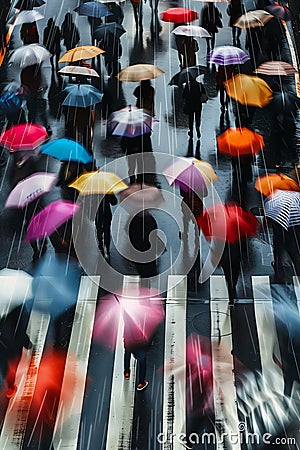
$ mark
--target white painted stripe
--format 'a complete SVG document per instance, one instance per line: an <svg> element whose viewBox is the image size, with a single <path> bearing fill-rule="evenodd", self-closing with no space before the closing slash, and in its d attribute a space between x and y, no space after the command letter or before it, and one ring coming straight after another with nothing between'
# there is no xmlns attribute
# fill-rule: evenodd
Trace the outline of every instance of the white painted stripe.
<svg viewBox="0 0 300 450"><path fill-rule="evenodd" d="M165 352L164 357L163 403L163 435L166 441L163 445L163 450L182 450L182 446L176 438L172 446L171 432L178 436L181 433L186 433L186 331L187 281L186 276L178 276L172 275L168 277L168 292L166 302ZM177 370L178 366L181 370Z"/></svg>
<svg viewBox="0 0 300 450"><path fill-rule="evenodd" d="M124 327L123 320L119 320L119 326L115 354L113 375L112 379L111 396L107 433L106 450L114 450L122 448L122 450L130 450L131 444L135 388L136 368L136 362L134 358L131 358L131 371L130 380L125 380L123 375L124 371L123 361L124 357L123 332ZM131 293L135 290L138 291L139 285L139 276L124 276L123 287L124 296L129 289Z"/></svg>
<svg viewBox="0 0 300 450"><path fill-rule="evenodd" d="M59 403L53 438L53 446L55 450L67 449L70 450L76 450L78 438L85 386L84 380L86 379L87 370L93 327L100 276L82 276L78 296L66 362ZM72 396L73 400L71 404L64 403L65 398L70 396L70 390L72 390ZM75 384L70 386L68 380L70 380L70 373L74 374Z"/></svg>
<svg viewBox="0 0 300 450"><path fill-rule="evenodd" d="M226 449L237 450L241 448L236 401L236 394L233 371L234 367L231 351L232 347L232 334L230 314L228 303L228 296L226 282L224 276L211 276L210 280L211 292L211 301L210 305L211 313L211 340L212 362L213 380L216 436L216 449ZM227 433L227 436L235 436L231 443L227 439L222 437L222 433Z"/></svg>
<svg viewBox="0 0 300 450"><path fill-rule="evenodd" d="M290 35L289 29L288 29L285 21L281 21L285 29L285 31L290 50L292 59L292 62L295 69L297 70L299 69L297 61L297 58L295 50L292 39ZM296 73L295 76L296 92L298 97L300 97L300 88L299 73Z"/></svg>
<svg viewBox="0 0 300 450"><path fill-rule="evenodd" d="M20 361L16 375L16 383L18 390L14 397L10 400L1 433L0 440L0 448L3 450L14 450L21 449L25 436L29 412L32 400L37 379L39 365L41 360L47 332L50 320L49 314L41 314L38 310L38 301L35 301L30 316L27 329L27 333L31 340L34 348L30 351L23 351L22 357ZM43 303L43 307L45 306L43 300L38 300Z"/></svg>

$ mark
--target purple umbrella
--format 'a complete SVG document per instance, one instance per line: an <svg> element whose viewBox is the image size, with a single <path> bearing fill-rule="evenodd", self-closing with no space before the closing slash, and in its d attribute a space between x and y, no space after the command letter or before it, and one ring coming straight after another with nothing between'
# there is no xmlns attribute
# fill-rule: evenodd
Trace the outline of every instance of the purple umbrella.
<svg viewBox="0 0 300 450"><path fill-rule="evenodd" d="M269 5L264 8L267 10L267 11L277 18L285 21L289 21L293 19L293 15L291 11L287 6L283 5Z"/></svg>
<svg viewBox="0 0 300 450"><path fill-rule="evenodd" d="M228 46L221 46L217 47L208 53L207 58L208 62L219 65L223 65L225 66L230 65L243 64L250 59L249 55L241 49L237 47L226 45Z"/></svg>
<svg viewBox="0 0 300 450"><path fill-rule="evenodd" d="M39 213L32 218L28 226L26 237L26 243L39 238L44 238L50 235L58 228L68 220L72 218L74 214L78 211L79 205L71 202L59 200L48 205Z"/></svg>
<svg viewBox="0 0 300 450"><path fill-rule="evenodd" d="M6 201L5 206L7 208L22 208L24 207L45 193L50 191L54 184L56 179L56 174L47 173L43 172L44 173L36 173L32 175L18 183L15 187L10 193Z"/></svg>

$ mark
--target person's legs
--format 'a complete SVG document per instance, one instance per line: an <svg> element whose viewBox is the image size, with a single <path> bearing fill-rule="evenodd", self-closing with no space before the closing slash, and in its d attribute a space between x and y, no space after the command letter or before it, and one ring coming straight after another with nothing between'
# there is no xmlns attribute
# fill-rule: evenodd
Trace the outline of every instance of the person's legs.
<svg viewBox="0 0 300 450"><path fill-rule="evenodd" d="M130 367L131 353L125 346L124 348L124 373L130 373Z"/></svg>
<svg viewBox="0 0 300 450"><path fill-rule="evenodd" d="M101 252L103 252L104 248L103 247L103 217L102 213L98 210L96 214L95 222L96 228L97 237L98 241L98 247Z"/></svg>
<svg viewBox="0 0 300 450"><path fill-rule="evenodd" d="M201 116L201 114L202 110L198 111L196 111L195 114L195 121L197 137L199 140L201 136L200 128Z"/></svg>
<svg viewBox="0 0 300 450"><path fill-rule="evenodd" d="M296 275L299 276L300 274L300 250L299 246L300 242L300 226L296 226L294 227L290 227L286 233L285 231L285 243L288 253L292 260L295 270Z"/></svg>
<svg viewBox="0 0 300 450"><path fill-rule="evenodd" d="M192 139L193 135L194 119L194 112L190 112L188 115L188 124L189 130L188 134Z"/></svg>
<svg viewBox="0 0 300 450"><path fill-rule="evenodd" d="M146 370L146 351L144 350L138 349L140 350L136 350L133 354L136 359L138 362L138 384L142 384L145 382Z"/></svg>

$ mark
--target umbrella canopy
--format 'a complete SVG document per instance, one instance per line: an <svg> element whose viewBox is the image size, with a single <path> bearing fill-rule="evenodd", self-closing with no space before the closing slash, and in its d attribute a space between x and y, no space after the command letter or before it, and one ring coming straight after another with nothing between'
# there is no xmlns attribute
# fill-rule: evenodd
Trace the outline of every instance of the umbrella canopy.
<svg viewBox="0 0 300 450"><path fill-rule="evenodd" d="M103 39L110 35L118 39L127 31L123 28L123 26L115 22L111 22L102 24L98 27L97 27L93 34L93 38L99 40Z"/></svg>
<svg viewBox="0 0 300 450"><path fill-rule="evenodd" d="M39 7L44 5L46 1L42 0L18 0L16 4L14 6L15 9L22 10L31 10L35 7Z"/></svg>
<svg viewBox="0 0 300 450"><path fill-rule="evenodd" d="M196 218L198 224L207 240L215 239L225 241L229 243L233 243L239 241L242 237L253 236L257 234L259 222L254 215L238 206L234 204L226 204L218 203L206 210L203 215Z"/></svg>
<svg viewBox="0 0 300 450"><path fill-rule="evenodd" d="M0 136L0 144L14 151L31 150L36 148L46 140L48 136L46 129L40 125L25 123L26 124L15 125L10 128L4 132Z"/></svg>
<svg viewBox="0 0 300 450"><path fill-rule="evenodd" d="M276 173L274 174L267 174L263 176L257 178L255 184L255 189L262 193L263 195L267 197L274 194L278 190L283 190L300 192L300 187L298 183L290 177L281 173Z"/></svg>
<svg viewBox="0 0 300 450"><path fill-rule="evenodd" d="M225 88L228 95L236 100L243 105L262 107L268 104L272 99L273 93L271 89L265 81L257 77L243 74L239 74L230 79L224 83Z"/></svg>
<svg viewBox="0 0 300 450"><path fill-rule="evenodd" d="M20 111L20 109L22 105L23 99L22 95L21 90L21 88L19 92L11 92L8 90L2 92L0 99L0 112L4 114L16 112Z"/></svg>
<svg viewBox="0 0 300 450"><path fill-rule="evenodd" d="M197 191L201 190L205 190L208 184L218 180L218 177L215 173L212 167L209 163L193 158L180 158L173 164L163 171L163 173L167 180L170 185L174 184L178 186L185 191L193 190Z"/></svg>
<svg viewBox="0 0 300 450"><path fill-rule="evenodd" d="M241 49L233 46L228 45L226 46L220 46L215 48L207 54L207 58L208 62L219 65L227 66L228 65L243 64L250 59L249 55Z"/></svg>
<svg viewBox="0 0 300 450"><path fill-rule="evenodd" d="M32 23L44 18L44 16L37 11L33 10L23 10L15 14L9 22L14 24L15 26L20 25L24 23Z"/></svg>
<svg viewBox="0 0 300 450"><path fill-rule="evenodd" d="M206 37L210 39L211 35L206 29L199 26L193 25L182 25L184 26L179 26L175 28L172 32L176 35L180 35L194 37L201 37L199 38Z"/></svg>
<svg viewBox="0 0 300 450"><path fill-rule="evenodd" d="M38 44L31 44L24 46L22 46L13 51L12 55L10 57L9 61L9 65L17 66L21 69L35 64L40 65L44 61L51 56L47 49L42 46Z"/></svg>
<svg viewBox="0 0 300 450"><path fill-rule="evenodd" d="M197 19L198 17L198 13L187 8L184 8L176 7L174 8L170 8L167 10L161 13L161 19L166 22L178 23L184 23L191 22Z"/></svg>
<svg viewBox="0 0 300 450"><path fill-rule="evenodd" d="M154 79L158 77L164 73L161 69L153 65L149 64L138 64L129 66L122 70L117 76L120 81L131 82L139 82L143 80Z"/></svg>
<svg viewBox="0 0 300 450"><path fill-rule="evenodd" d="M63 75L79 75L89 77L100 77L98 73L93 69L82 66L78 66L68 65L59 70L58 73L62 74Z"/></svg>
<svg viewBox="0 0 300 450"><path fill-rule="evenodd" d="M74 214L78 211L79 205L67 201L59 200L48 205L40 212L33 217L30 221L28 226L25 240L28 242L35 240L39 238L44 238L51 235L58 228L68 220L72 218Z"/></svg>
<svg viewBox="0 0 300 450"><path fill-rule="evenodd" d="M32 299L33 295L32 285L33 281L33 277L27 273L21 270L17 270L6 268L1 270L0 271L0 283L1 287L0 298L0 317L5 316L14 309L28 300Z"/></svg>
<svg viewBox="0 0 300 450"><path fill-rule="evenodd" d="M104 172L100 171L96 171L88 172L83 174L68 186L78 190L82 195L103 194L115 194L127 188L127 186L116 174L109 172Z"/></svg>
<svg viewBox="0 0 300 450"><path fill-rule="evenodd" d="M174 85L179 86L185 83L187 83L191 80L195 80L198 76L205 74L208 72L208 68L204 66L198 65L200 66L193 66L187 67L183 69L179 72L173 76L169 83L170 86Z"/></svg>
<svg viewBox="0 0 300 450"><path fill-rule="evenodd" d="M288 113L294 113L300 109L300 99L297 95L291 92L280 91L282 92L274 92L272 100L267 107L269 111L273 114Z"/></svg>
<svg viewBox="0 0 300 450"><path fill-rule="evenodd" d="M72 49L66 52L59 60L60 64L62 62L72 62L79 61L85 59L90 59L95 57L99 55L100 54L104 53L104 50L100 49L99 47L93 46L80 46Z"/></svg>
<svg viewBox="0 0 300 450"><path fill-rule="evenodd" d="M149 185L145 183L132 183L127 189L123 190L120 194L120 200L122 203L126 198L126 204L133 207L134 209L141 208L155 208L164 201L164 199L160 189L152 185Z"/></svg>
<svg viewBox="0 0 300 450"><path fill-rule="evenodd" d="M291 11L287 6L283 5L268 5L264 8L275 17L282 20L287 21L293 20L293 15Z"/></svg>
<svg viewBox="0 0 300 450"><path fill-rule="evenodd" d="M67 94L62 104L65 106L70 106L86 108L87 107L101 102L104 94L93 86L86 84L79 84L75 85L67 85L63 91L63 92Z"/></svg>
<svg viewBox="0 0 300 450"><path fill-rule="evenodd" d="M125 297L121 294L114 294L108 295L100 299L96 312L93 337L110 348L114 349L115 347L120 318L124 320L124 339L127 347L135 347L146 344L150 341L158 326L164 319L165 315L161 295L157 290L153 289L139 288L138 291L128 289Z"/></svg>
<svg viewBox="0 0 300 450"><path fill-rule="evenodd" d="M92 157L83 145L71 139L67 138L62 138L50 142L45 144L41 147L41 153L51 156L60 160L61 161L73 161L85 164L93 161Z"/></svg>
<svg viewBox="0 0 300 450"><path fill-rule="evenodd" d="M111 130L113 135L132 137L136 137L151 132L154 120L153 117L142 109L135 107L130 106L114 112L110 115L108 119L108 125Z"/></svg>
<svg viewBox="0 0 300 450"><path fill-rule="evenodd" d="M262 63L254 72L254 73L259 74L270 76L285 76L292 75L298 73L298 70L297 70L290 64L286 62L282 61L269 61Z"/></svg>
<svg viewBox="0 0 300 450"><path fill-rule="evenodd" d="M264 10L252 10L254 11L249 11L244 14L238 18L234 24L234 26L235 26L242 29L246 29L260 27L264 26L268 21L274 18L274 16Z"/></svg>
<svg viewBox="0 0 300 450"><path fill-rule="evenodd" d="M264 146L264 141L263 136L245 127L241 128L229 128L217 138L218 149L222 153L228 154L234 157L239 156L255 154L259 152Z"/></svg>
<svg viewBox="0 0 300 450"><path fill-rule="evenodd" d="M35 200L45 193L50 191L55 183L56 179L56 174L46 173L37 172L21 181L20 181L10 193L6 201L5 206L7 208L22 208L31 202Z"/></svg>
<svg viewBox="0 0 300 450"><path fill-rule="evenodd" d="M291 191L283 190L278 190L275 194L270 197L266 199L264 206L266 216L272 219L281 225L284 229L288 230L289 227L297 226L300 225L300 192Z"/></svg>
<svg viewBox="0 0 300 450"><path fill-rule="evenodd" d="M82 3L76 8L73 10L76 12L80 15L91 17L99 18L108 16L113 15L105 5L101 3L96 1L91 1L93 2L88 2Z"/></svg>

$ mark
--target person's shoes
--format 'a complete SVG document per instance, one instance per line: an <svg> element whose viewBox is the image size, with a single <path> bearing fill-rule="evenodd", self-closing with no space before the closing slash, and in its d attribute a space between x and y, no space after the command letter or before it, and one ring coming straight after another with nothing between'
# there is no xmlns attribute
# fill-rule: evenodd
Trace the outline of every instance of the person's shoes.
<svg viewBox="0 0 300 450"><path fill-rule="evenodd" d="M17 386L14 384L13 388L8 388L6 395L6 398L10 399L11 398L16 394L17 390Z"/></svg>
<svg viewBox="0 0 300 450"><path fill-rule="evenodd" d="M125 380L129 380L130 378L130 370L126 371L124 371L124 376Z"/></svg>
<svg viewBox="0 0 300 450"><path fill-rule="evenodd" d="M109 252L106 246L104 246L103 253L104 259L107 261L109 261L110 257Z"/></svg>
<svg viewBox="0 0 300 450"><path fill-rule="evenodd" d="M137 387L138 392L139 391L143 391L142 390L146 389L149 383L149 382L145 380L143 383L139 383Z"/></svg>

